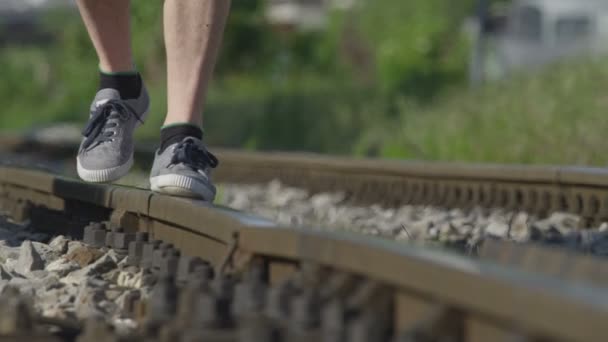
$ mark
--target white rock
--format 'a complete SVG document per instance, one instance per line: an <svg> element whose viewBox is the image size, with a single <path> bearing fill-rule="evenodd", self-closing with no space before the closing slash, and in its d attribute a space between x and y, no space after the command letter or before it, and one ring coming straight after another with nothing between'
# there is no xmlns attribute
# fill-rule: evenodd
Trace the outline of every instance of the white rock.
<svg viewBox="0 0 608 342"><path fill-rule="evenodd" d="M577 229L580 221L580 216L568 213L558 212L551 214L548 220L556 225L556 227L560 232L565 233L564 229L565 230L573 230Z"/></svg>
<svg viewBox="0 0 608 342"><path fill-rule="evenodd" d="M19 247L13 247L5 241L0 241L0 262L3 262L7 260L14 259L18 259L20 250Z"/></svg>
<svg viewBox="0 0 608 342"><path fill-rule="evenodd" d="M58 258L47 265L45 269L50 272L54 273L61 277L63 277L71 272L79 269L80 267L76 262L67 260L63 258Z"/></svg>
<svg viewBox="0 0 608 342"><path fill-rule="evenodd" d="M40 270L44 268L44 261L38 252L34 247L32 241L25 241L21 246L20 254L15 266L15 270L25 275L28 271Z"/></svg>
<svg viewBox="0 0 608 342"><path fill-rule="evenodd" d="M41 257L45 263L46 264L56 259L59 255L59 253L58 253L48 245L44 243L36 242L32 242L33 247L34 247Z"/></svg>
<svg viewBox="0 0 608 342"><path fill-rule="evenodd" d="M512 238L518 241L525 241L529 239L530 231L528 223L529 217L527 214L522 212L515 215L511 221L511 225L510 234Z"/></svg>
<svg viewBox="0 0 608 342"><path fill-rule="evenodd" d="M492 222L486 227L485 232L488 235L496 236L497 237L506 238L508 234L509 230L509 226L506 223L494 221L495 222Z"/></svg>
<svg viewBox="0 0 608 342"><path fill-rule="evenodd" d="M0 265L0 281L8 281L13 278L3 267L4 266Z"/></svg>
<svg viewBox="0 0 608 342"><path fill-rule="evenodd" d="M118 273L117 282L116 280L117 285L130 288L142 288L142 278L144 272L140 271L136 273L122 271Z"/></svg>
<svg viewBox="0 0 608 342"><path fill-rule="evenodd" d="M49 244L49 247L56 252L60 254L65 254L68 250L68 245L70 241L65 236L61 235L60 235L51 240Z"/></svg>
<svg viewBox="0 0 608 342"><path fill-rule="evenodd" d="M342 199L334 195L327 193L321 193L312 196L309 200L311 204L315 209L320 210L326 209L340 202Z"/></svg>
<svg viewBox="0 0 608 342"><path fill-rule="evenodd" d="M12 277L16 277L25 278L25 276L23 275L15 269L17 265L18 264L17 259L7 259L3 264L3 266L6 272L10 274Z"/></svg>
<svg viewBox="0 0 608 342"><path fill-rule="evenodd" d="M87 245L79 241L69 241L68 244L68 249L66 253L67 254L71 254L73 251L82 247L86 247Z"/></svg>
<svg viewBox="0 0 608 342"><path fill-rule="evenodd" d="M246 194L241 192L234 193L234 196L229 200L231 204L231 207L236 209L238 210L242 210L249 207L250 202Z"/></svg>
<svg viewBox="0 0 608 342"><path fill-rule="evenodd" d="M114 263L119 263L124 257L117 254L115 250L111 249L113 250L109 250L104 256L106 256L111 259Z"/></svg>
<svg viewBox="0 0 608 342"><path fill-rule="evenodd" d="M110 271L115 269L117 266L117 261L119 260L116 254L112 249L91 264L79 270L72 272L68 275L62 279L62 282L69 283L80 283L83 278L90 276L100 276Z"/></svg>

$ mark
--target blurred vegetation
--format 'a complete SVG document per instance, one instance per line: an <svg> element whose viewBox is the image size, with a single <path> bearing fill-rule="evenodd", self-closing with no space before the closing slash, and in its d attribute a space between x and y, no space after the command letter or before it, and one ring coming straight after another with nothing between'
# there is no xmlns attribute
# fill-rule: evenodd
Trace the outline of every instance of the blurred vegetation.
<svg viewBox="0 0 608 342"><path fill-rule="evenodd" d="M267 25L264 16L264 0L234 1L220 60L206 110L205 129L209 144L262 149L302 150L351 154L363 133L378 123L396 115L397 105L404 98L417 103L427 102L452 85L464 84L467 47L459 33L463 18L471 11L471 1L432 0L409 2L398 0L370 1L352 11L331 13L327 30L322 32L298 32L278 29ZM48 44L29 44L0 46L0 68L3 80L0 84L0 102L3 108L0 124L3 129L20 129L62 121L83 122L91 98L96 89L96 57L80 20L74 12L60 12L44 14L44 24L56 39ZM138 67L143 74L153 97L153 115L139 133L141 138L155 139L166 108L162 7L148 2L133 1L133 43Z"/></svg>
<svg viewBox="0 0 608 342"><path fill-rule="evenodd" d="M600 60L564 65L536 75L516 77L481 89L470 90L466 83L468 44L461 32L463 19L474 11L473 1L428 0L424 1L383 0L369 1L352 11L331 13L327 29L322 32L293 32L271 27L265 22L263 0L234 1L220 60L206 110L205 128L208 144L266 150L295 150L401 158L536 163L568 163L606 165L608 157L602 148L604 139L603 127L608 127L607 98L604 93L608 79L608 64ZM64 121L84 123L91 98L96 89L96 57L78 16L71 11L45 14L42 24L50 30L55 40L42 44L0 45L0 102L3 106L0 124L3 129L22 129ZM142 72L153 96L153 115L138 133L141 139L155 140L165 112L165 57L162 33L162 8L155 3L133 2L133 39L138 67Z"/></svg>
<svg viewBox="0 0 608 342"><path fill-rule="evenodd" d="M608 94L605 89L608 82L608 61L601 59L562 63L534 75L523 75L479 89L455 91L432 106L420 106L405 102L400 105L400 115L398 119L383 123L368 131L360 141L359 152L364 153L371 149L386 157L410 158L453 161L460 160L488 162L570 164L603 166L608 165L608 155L605 148L606 135L604 130L608 125Z"/></svg>

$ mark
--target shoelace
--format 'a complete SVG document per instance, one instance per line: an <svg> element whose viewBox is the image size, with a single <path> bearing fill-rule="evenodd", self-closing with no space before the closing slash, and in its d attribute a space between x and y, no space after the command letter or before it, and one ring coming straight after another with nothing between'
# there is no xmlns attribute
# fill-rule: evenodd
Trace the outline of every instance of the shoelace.
<svg viewBox="0 0 608 342"><path fill-rule="evenodd" d="M86 149L95 143L101 143L111 141L115 133L114 128L118 127L118 122L108 122L112 119L117 119L121 121L126 121L131 114L139 121L143 123L132 107L120 100L112 99L94 109L87 124L82 133L85 138L83 145L83 149Z"/></svg>
<svg viewBox="0 0 608 342"><path fill-rule="evenodd" d="M175 147L173 156L169 165L183 164L191 168L196 171L199 170L204 170L209 167L214 168L218 167L219 161L212 153L201 147L192 139L187 138L183 140Z"/></svg>

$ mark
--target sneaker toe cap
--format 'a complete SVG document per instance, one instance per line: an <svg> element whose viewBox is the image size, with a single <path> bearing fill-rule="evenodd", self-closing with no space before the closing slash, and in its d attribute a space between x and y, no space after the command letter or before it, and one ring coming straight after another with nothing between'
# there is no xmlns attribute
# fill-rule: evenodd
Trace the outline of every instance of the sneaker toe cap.
<svg viewBox="0 0 608 342"><path fill-rule="evenodd" d="M132 154L118 153L112 149L104 146L100 146L92 150L82 152L78 156L78 160L82 168L92 170L96 170L113 168L121 166L129 162Z"/></svg>

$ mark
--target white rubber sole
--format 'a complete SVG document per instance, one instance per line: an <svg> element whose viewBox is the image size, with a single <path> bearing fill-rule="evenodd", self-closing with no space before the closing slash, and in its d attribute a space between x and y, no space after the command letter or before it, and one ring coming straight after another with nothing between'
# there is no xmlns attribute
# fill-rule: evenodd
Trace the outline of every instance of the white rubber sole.
<svg viewBox="0 0 608 342"><path fill-rule="evenodd" d="M133 165L134 161L132 155L125 164L112 168L97 170L89 170L83 167L80 162L80 158L77 158L77 172L80 178L85 181L98 183L109 182L117 180L121 178L127 174Z"/></svg>
<svg viewBox="0 0 608 342"><path fill-rule="evenodd" d="M194 178L180 175L169 174L167 175L156 176L150 178L151 190L157 192L174 196L197 198L211 202L215 199L215 192L208 186Z"/></svg>

